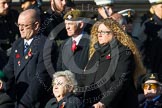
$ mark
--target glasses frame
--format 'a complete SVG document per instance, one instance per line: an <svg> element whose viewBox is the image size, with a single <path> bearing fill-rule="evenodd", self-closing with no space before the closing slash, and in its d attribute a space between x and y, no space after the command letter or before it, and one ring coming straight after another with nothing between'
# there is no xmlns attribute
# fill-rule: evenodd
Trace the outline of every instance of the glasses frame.
<svg viewBox="0 0 162 108"><path fill-rule="evenodd" d="M99 34L104 35L108 35L112 33L112 31L97 31L98 36Z"/></svg>
<svg viewBox="0 0 162 108"><path fill-rule="evenodd" d="M20 24L16 23L16 25L18 28L23 27L23 28L27 28L36 23L36 20L35 22L28 24Z"/></svg>

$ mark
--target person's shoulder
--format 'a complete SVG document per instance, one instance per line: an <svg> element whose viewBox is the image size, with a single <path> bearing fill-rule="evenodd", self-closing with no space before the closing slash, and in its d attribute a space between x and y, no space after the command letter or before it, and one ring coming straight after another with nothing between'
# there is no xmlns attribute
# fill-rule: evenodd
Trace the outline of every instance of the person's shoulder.
<svg viewBox="0 0 162 108"><path fill-rule="evenodd" d="M45 107L46 108L51 108L53 104L57 103L56 102L56 98L51 98L47 103Z"/></svg>
<svg viewBox="0 0 162 108"><path fill-rule="evenodd" d="M76 96L74 95L76 94L70 94L70 96L68 96L67 101L66 100L67 104L74 105L81 106L82 104L81 100Z"/></svg>

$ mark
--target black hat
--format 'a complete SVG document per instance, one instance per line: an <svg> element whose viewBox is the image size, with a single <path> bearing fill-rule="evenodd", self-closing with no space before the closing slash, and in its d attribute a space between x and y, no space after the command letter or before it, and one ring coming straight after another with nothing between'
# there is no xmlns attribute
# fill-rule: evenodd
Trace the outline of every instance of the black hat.
<svg viewBox="0 0 162 108"><path fill-rule="evenodd" d="M154 80L159 81L159 79L157 73L148 73L144 75L142 79L142 83L144 83L149 80Z"/></svg>

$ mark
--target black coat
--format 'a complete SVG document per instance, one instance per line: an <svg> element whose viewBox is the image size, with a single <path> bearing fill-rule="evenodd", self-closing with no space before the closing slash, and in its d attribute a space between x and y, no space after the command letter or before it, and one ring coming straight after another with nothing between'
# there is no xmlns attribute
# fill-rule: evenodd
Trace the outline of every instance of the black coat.
<svg viewBox="0 0 162 108"><path fill-rule="evenodd" d="M150 70L152 71L150 72L160 73L162 76L162 51L160 46L162 46L162 20L155 15L153 15L153 17L145 21L143 25L144 29L144 34L146 35L142 35L141 38L144 38L142 43L141 50L143 51L144 63L146 67Z"/></svg>
<svg viewBox="0 0 162 108"><path fill-rule="evenodd" d="M18 27L16 25L18 19L18 15L19 15L18 11L12 9L11 11L11 8L6 16L0 16L0 31L1 29L0 36L0 46L3 50L7 51L6 50L11 47L14 42L20 35Z"/></svg>
<svg viewBox="0 0 162 108"><path fill-rule="evenodd" d="M3 68L7 63L8 58L6 54L3 50L0 49L0 70L4 69Z"/></svg>
<svg viewBox="0 0 162 108"><path fill-rule="evenodd" d="M45 34L43 35L48 36L52 38L52 39L59 40L63 40L68 38L67 33L65 29L64 19L63 18L64 14L60 13L58 13L54 11L50 8L50 10L49 8L46 12L45 10L43 17L44 17L43 19L43 23L42 21L41 27L39 32Z"/></svg>
<svg viewBox="0 0 162 108"><path fill-rule="evenodd" d="M76 77L77 80L79 84L80 84L82 80L80 78L82 72L83 74L83 71L88 61L89 45L90 40L89 39L89 35L87 34L83 34L83 35L77 46L77 50L73 53L71 49L72 43L72 38L67 39L61 46L59 53L59 56L57 64L57 71L68 70L73 71L71 72L75 73Z"/></svg>
<svg viewBox="0 0 162 108"><path fill-rule="evenodd" d="M46 108L84 108L81 106L83 106L82 102L78 99L80 98L77 98L74 94L68 93L63 99L58 102L57 102L56 98L53 98L49 100L45 107ZM60 107L63 106L65 107Z"/></svg>
<svg viewBox="0 0 162 108"><path fill-rule="evenodd" d="M101 102L107 107L105 108L137 108L138 106L138 102L136 90L133 81L133 74L135 67L133 55L129 49L121 44L120 42L114 40L108 44L104 46L100 46L98 43L95 45L96 51L90 60L87 66L85 71L88 75L86 77L85 81L85 85L90 86L86 88L85 97L85 103L87 104L86 107L93 105L94 103Z"/></svg>
<svg viewBox="0 0 162 108"><path fill-rule="evenodd" d="M14 102L5 92L1 91L0 92L0 108L14 108Z"/></svg>
<svg viewBox="0 0 162 108"><path fill-rule="evenodd" d="M30 45L26 54L24 54L24 39L21 39L21 38L16 41L15 42L12 48L12 51L9 60L8 64L5 66L4 71L8 79L6 86L7 92L11 95L13 95L15 93L18 104L20 103L27 107L28 108L33 108L31 107L38 108L43 108L48 98L47 92L51 83L51 78L50 78L48 73L47 72L44 64L43 53L44 44L46 40L46 38L45 37L41 35L36 35L38 36L34 36L31 45Z"/></svg>

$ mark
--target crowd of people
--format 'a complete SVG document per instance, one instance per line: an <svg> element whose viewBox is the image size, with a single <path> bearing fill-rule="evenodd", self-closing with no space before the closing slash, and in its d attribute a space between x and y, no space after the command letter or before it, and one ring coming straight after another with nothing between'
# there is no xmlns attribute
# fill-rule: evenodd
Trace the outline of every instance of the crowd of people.
<svg viewBox="0 0 162 108"><path fill-rule="evenodd" d="M98 15L79 10L71 0L50 0L50 8L46 11L41 9L42 1L40 0L20 0L22 12L19 12L10 8L11 0L0 0L0 27L1 31L0 36L0 108L120 108L162 108L162 56L160 48L162 44L162 0L149 0L150 4L150 9L148 13L143 16L139 17L134 9L127 9L116 12L114 10L115 0L94 0L94 1L98 7L97 11Z"/></svg>

